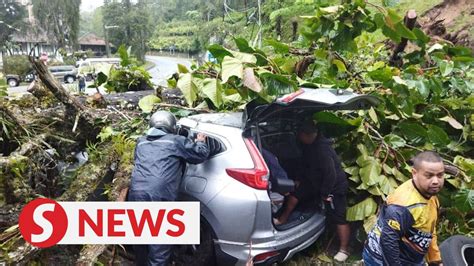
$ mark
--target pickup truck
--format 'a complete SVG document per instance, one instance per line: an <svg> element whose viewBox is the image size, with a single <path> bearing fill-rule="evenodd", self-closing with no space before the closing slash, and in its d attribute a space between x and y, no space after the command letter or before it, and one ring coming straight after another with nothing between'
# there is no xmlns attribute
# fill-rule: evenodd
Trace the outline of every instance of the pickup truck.
<svg viewBox="0 0 474 266"><path fill-rule="evenodd" d="M7 74L5 77L7 83L10 87L14 87L19 86L20 82L32 82L35 78L35 74L34 76L33 72L29 72L29 73L23 76L18 75L14 74Z"/></svg>

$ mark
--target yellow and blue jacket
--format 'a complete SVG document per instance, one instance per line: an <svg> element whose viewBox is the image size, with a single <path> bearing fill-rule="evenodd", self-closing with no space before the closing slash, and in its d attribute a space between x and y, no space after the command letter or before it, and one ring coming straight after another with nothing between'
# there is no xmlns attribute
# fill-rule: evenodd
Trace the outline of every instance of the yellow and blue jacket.
<svg viewBox="0 0 474 266"><path fill-rule="evenodd" d="M437 243L436 229L436 225L438 214L439 202L436 196L425 198L416 188L412 180L408 180L397 188L392 194L388 196L386 204L382 209L376 224L369 234L365 249L373 258L385 265L422 265L425 255L428 263L436 263L442 261Z"/></svg>

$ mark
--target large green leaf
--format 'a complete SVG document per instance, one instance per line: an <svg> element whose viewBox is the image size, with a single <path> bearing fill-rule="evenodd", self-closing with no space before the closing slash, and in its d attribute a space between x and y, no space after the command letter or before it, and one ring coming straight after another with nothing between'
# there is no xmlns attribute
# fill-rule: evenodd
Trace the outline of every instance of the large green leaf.
<svg viewBox="0 0 474 266"><path fill-rule="evenodd" d="M384 141L388 143L391 147L395 149L403 147L406 145L406 141L401 137L397 135L393 134L389 134L384 137Z"/></svg>
<svg viewBox="0 0 474 266"><path fill-rule="evenodd" d="M402 121L398 126L402 133L406 138L407 139L413 142L421 142L426 140L427 136L428 135L426 130L424 127L417 123L405 121Z"/></svg>
<svg viewBox="0 0 474 266"><path fill-rule="evenodd" d="M215 44L208 46L208 51L211 53L214 58L216 58L219 63L222 63L225 56L232 56L232 53L231 53L225 48L220 45L216 44Z"/></svg>
<svg viewBox="0 0 474 266"><path fill-rule="evenodd" d="M256 64L257 60L255 56L255 55L248 53L239 52L235 51L230 51L234 57L243 63ZM225 58L224 59L225 61Z"/></svg>
<svg viewBox="0 0 474 266"><path fill-rule="evenodd" d="M369 157L369 162L364 166L360 169L359 174L360 175L362 180L366 185L371 186L378 183L380 181L381 175L381 167L379 162L372 157Z"/></svg>
<svg viewBox="0 0 474 266"><path fill-rule="evenodd" d="M468 158L466 158L460 155L459 155L455 157L453 163L464 171L465 171L468 176L473 177L474 177L474 159Z"/></svg>
<svg viewBox="0 0 474 266"><path fill-rule="evenodd" d="M395 24L395 29L398 34L402 37L410 40L414 40L416 39L416 35L404 25L404 23L403 21Z"/></svg>
<svg viewBox="0 0 474 266"><path fill-rule="evenodd" d="M259 76L264 83L265 85L265 89L267 90L267 94L270 95L279 96L291 93L297 90L297 84L293 81L282 75L273 74L273 73L265 71L260 71Z"/></svg>
<svg viewBox="0 0 474 266"><path fill-rule="evenodd" d="M344 135L358 127L351 124L345 120L337 116L333 113L327 112L318 112L313 115L313 117L318 123L318 127L325 136L332 137L336 137Z"/></svg>
<svg viewBox="0 0 474 266"><path fill-rule="evenodd" d="M225 56L222 63L222 82L225 83L229 80L230 77L235 76L241 79L242 79L243 75L243 69L244 67L242 62L238 59L229 56Z"/></svg>
<svg viewBox="0 0 474 266"><path fill-rule="evenodd" d="M205 78L203 82L203 86L201 90L206 97L209 98L216 107L220 107L223 103L223 93L222 86L220 82L221 81L217 79Z"/></svg>
<svg viewBox="0 0 474 266"><path fill-rule="evenodd" d="M186 101L189 106L192 106L194 102L197 98L197 88L194 82L193 83L193 78L191 73L186 73L184 74L180 74L179 79L177 83L177 87L180 89L184 96Z"/></svg>
<svg viewBox="0 0 474 266"><path fill-rule="evenodd" d="M265 43L273 47L276 53L283 54L288 54L289 52L289 46L286 44L273 39L267 39L266 38Z"/></svg>
<svg viewBox="0 0 474 266"><path fill-rule="evenodd" d="M181 64L177 64L179 74L180 73L189 73L189 71L186 66L185 66Z"/></svg>
<svg viewBox="0 0 474 266"><path fill-rule="evenodd" d="M256 51L251 47L250 47L247 40L243 38L239 37L240 38L234 38L234 43L235 41L236 45L240 52L249 53L253 53Z"/></svg>
<svg viewBox="0 0 474 266"><path fill-rule="evenodd" d="M357 204L347 209L346 218L349 221L360 221L365 219L365 218L375 214L375 213L377 209L377 205L375 201L374 201L372 197L368 197L368 198Z"/></svg>
<svg viewBox="0 0 474 266"><path fill-rule="evenodd" d="M154 95L148 95L140 99L138 105L141 110L145 113L150 113L153 109L154 105L161 102L161 99L158 97Z"/></svg>
<svg viewBox="0 0 474 266"><path fill-rule="evenodd" d="M463 212L470 212L474 210L474 190L463 189L458 192L454 197L454 206L459 210Z"/></svg>
<svg viewBox="0 0 474 266"><path fill-rule="evenodd" d="M434 144L441 147L444 147L450 143L450 139L446 132L441 128L437 126L433 125L428 125L428 132L427 130L428 135L428 139Z"/></svg>

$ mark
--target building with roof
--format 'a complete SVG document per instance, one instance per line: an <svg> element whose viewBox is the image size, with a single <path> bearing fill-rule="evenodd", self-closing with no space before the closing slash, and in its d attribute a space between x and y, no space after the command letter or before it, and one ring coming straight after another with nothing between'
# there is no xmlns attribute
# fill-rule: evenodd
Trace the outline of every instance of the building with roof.
<svg viewBox="0 0 474 266"><path fill-rule="evenodd" d="M90 50L97 56L101 56L105 55L106 51L106 43L104 39L99 37L93 33L86 33L78 39L78 43L80 47L80 50L85 51ZM111 46L110 42L108 46Z"/></svg>

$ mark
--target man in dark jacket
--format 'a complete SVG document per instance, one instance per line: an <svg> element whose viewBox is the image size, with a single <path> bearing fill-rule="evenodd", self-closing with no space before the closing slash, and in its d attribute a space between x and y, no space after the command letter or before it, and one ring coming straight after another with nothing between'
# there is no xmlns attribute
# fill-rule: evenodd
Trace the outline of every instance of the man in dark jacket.
<svg viewBox="0 0 474 266"><path fill-rule="evenodd" d="M145 136L139 138L136 145L134 159L135 163L131 178L131 184L128 197L128 201L176 201L179 187L185 168L185 163L199 164L203 162L208 158L209 150L206 142L206 136L202 134L198 134L195 142L187 138L175 134L176 130L176 119L171 113L164 111L158 111L152 115L150 122L150 128ZM136 261L137 265L167 265L171 254L171 245L134 245Z"/></svg>
<svg viewBox="0 0 474 266"><path fill-rule="evenodd" d="M295 191L287 199L286 206L281 215L275 222L278 225L286 222L289 216L298 203L321 198L325 203L327 211L327 215L330 222L337 225L337 232L340 242L339 252L335 255L334 259L341 262L346 260L349 254L348 250L348 246L350 234L350 228L348 223L345 218L346 214L346 195L348 187L348 183L345 172L342 168L340 160L332 146L332 142L319 133L315 124L312 120L306 120L298 130L298 138L303 144L303 164L304 172Z"/></svg>

